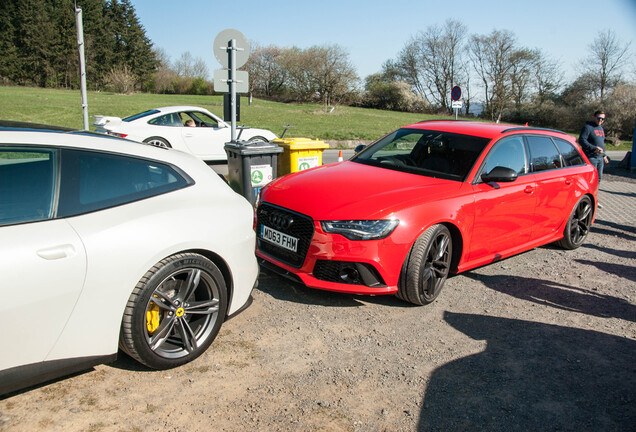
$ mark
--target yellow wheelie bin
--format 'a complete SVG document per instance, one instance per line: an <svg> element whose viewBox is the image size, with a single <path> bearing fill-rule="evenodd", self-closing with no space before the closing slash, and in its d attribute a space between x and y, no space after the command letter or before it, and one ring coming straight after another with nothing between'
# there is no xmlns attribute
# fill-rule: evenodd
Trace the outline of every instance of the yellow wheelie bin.
<svg viewBox="0 0 636 432"><path fill-rule="evenodd" d="M322 165L322 154L325 149L329 148L329 145L320 140L314 140L306 138L281 138L271 141L284 149L278 158L277 175L279 176Z"/></svg>

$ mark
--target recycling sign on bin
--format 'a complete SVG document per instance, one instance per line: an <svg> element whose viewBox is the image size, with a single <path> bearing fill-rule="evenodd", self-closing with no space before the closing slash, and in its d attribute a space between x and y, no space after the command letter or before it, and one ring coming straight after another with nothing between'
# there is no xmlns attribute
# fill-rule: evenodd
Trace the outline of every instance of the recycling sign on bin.
<svg viewBox="0 0 636 432"><path fill-rule="evenodd" d="M310 157L299 157L298 160L297 170L300 171L319 166L319 157L317 156L314 156Z"/></svg>
<svg viewBox="0 0 636 432"><path fill-rule="evenodd" d="M251 173L250 178L252 187L258 187L263 186L271 181L273 178L272 165L255 165L251 167Z"/></svg>

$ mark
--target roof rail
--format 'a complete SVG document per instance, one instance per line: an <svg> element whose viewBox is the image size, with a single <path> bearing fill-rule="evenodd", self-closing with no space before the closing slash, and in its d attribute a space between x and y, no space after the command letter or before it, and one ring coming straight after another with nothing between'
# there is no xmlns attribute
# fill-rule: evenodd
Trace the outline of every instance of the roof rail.
<svg viewBox="0 0 636 432"><path fill-rule="evenodd" d="M501 133L504 133L516 131L546 131L560 133L566 135L568 134L564 132L559 130L546 128L533 127L529 127L525 126L526 127L515 127L503 130Z"/></svg>
<svg viewBox="0 0 636 432"><path fill-rule="evenodd" d="M421 123L430 122L447 121L451 121L456 122L454 121L461 122L469 122L470 120L461 119L457 120L450 118L452 119L440 119L424 120L416 122L414 122L418 124Z"/></svg>

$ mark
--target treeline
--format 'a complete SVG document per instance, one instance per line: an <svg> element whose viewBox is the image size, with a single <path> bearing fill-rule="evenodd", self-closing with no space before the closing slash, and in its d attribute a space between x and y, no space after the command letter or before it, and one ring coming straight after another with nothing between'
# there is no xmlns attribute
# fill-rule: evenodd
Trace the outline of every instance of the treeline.
<svg viewBox="0 0 636 432"><path fill-rule="evenodd" d="M104 89L124 79L130 90L142 90L149 86L156 68L156 56L152 49L152 43L147 37L130 0L1 0L0 8L0 82L5 85L30 85L60 88L79 88L79 67L75 13L75 2L82 10L88 88L94 90Z"/></svg>
<svg viewBox="0 0 636 432"><path fill-rule="evenodd" d="M366 77L362 84L357 78L345 51L337 46L314 47L307 50L272 46L255 48L246 67L250 72L250 89L256 96L285 101L322 101L325 105L342 103L378 109L451 115L451 90L455 85L462 88L463 116L477 115L490 120L569 130L579 130L597 108L607 110L606 129L610 139L630 139L633 135L636 106L636 75L629 76L625 73L630 67L636 72L630 56L630 43L621 43L611 31L600 32L588 47L588 52L577 69L583 72L571 82L566 82L560 65L537 48L520 46L513 31L495 30L488 34L469 34L466 25L450 19L442 25L435 25L419 32L406 42L395 58L386 61L379 72Z"/></svg>
<svg viewBox="0 0 636 432"><path fill-rule="evenodd" d="M633 134L636 105L636 73L630 43L621 43L612 31L600 32L589 45L586 57L579 62L579 75L571 82L565 81L561 65L537 48L520 46L513 31L495 30L488 34L469 34L467 27L459 21L449 20L443 24L430 26L413 35L394 58L386 60L380 71L361 80L350 60L348 52L338 45L315 46L303 49L295 47L262 46L251 40L252 52L244 69L249 71L249 95L286 102L319 102L327 113L339 105L351 105L388 110L452 114L450 95L453 86L462 88L463 116L478 115L486 119L577 131L598 107L607 111L606 130L611 141L613 136L628 140ZM214 94L213 85L204 61L185 52L173 63L161 48L154 48L138 18L130 0L77 0L77 5L82 7L88 89L124 93L135 91L178 94ZM74 0L0 0L0 84L66 88L79 88L79 71L74 6Z"/></svg>

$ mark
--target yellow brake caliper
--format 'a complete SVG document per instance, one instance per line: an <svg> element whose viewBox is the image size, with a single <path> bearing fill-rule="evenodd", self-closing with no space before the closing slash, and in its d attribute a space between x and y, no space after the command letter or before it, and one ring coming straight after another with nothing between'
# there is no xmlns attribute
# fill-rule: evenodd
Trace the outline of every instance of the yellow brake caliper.
<svg viewBox="0 0 636 432"><path fill-rule="evenodd" d="M146 316L147 326L147 330L149 334L153 334L160 325L160 310L159 306L152 302L147 309Z"/></svg>

